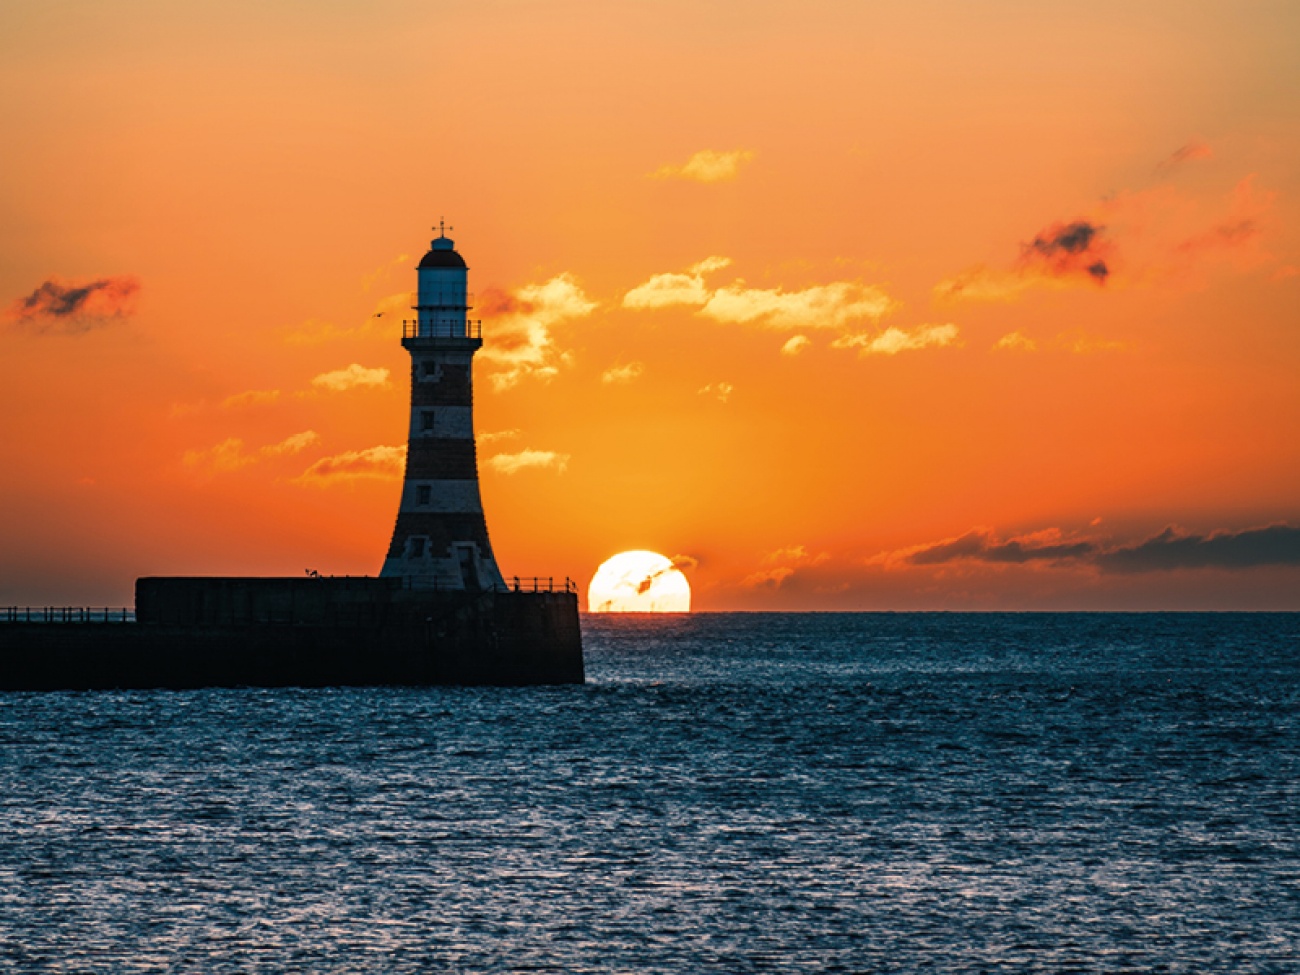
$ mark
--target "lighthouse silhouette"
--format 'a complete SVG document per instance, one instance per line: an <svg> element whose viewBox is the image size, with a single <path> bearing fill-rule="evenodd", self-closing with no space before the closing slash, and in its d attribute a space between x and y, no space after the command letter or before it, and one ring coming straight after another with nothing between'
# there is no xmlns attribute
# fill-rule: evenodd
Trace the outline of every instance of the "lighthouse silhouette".
<svg viewBox="0 0 1300 975"><path fill-rule="evenodd" d="M410 420L405 474L397 520L380 577L402 578L408 588L453 591L504 590L505 584L490 545L478 481L473 422L472 362L475 352L482 346L481 323L467 318L473 300L467 288L468 268L440 221L439 234L417 266L418 285L414 319L403 322L402 346L411 354Z"/></svg>

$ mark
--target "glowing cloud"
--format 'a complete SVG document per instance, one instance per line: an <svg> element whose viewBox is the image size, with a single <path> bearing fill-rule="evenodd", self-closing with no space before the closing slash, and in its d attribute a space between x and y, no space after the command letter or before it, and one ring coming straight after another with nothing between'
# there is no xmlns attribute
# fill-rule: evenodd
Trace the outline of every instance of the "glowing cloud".
<svg viewBox="0 0 1300 975"><path fill-rule="evenodd" d="M280 390L249 390L226 398L221 405L224 409L239 409L248 407L269 405L278 401L281 395Z"/></svg>
<svg viewBox="0 0 1300 975"><path fill-rule="evenodd" d="M705 385L697 391L699 395L710 395L716 398L721 402L725 404L734 390L733 384L726 382L719 382Z"/></svg>
<svg viewBox="0 0 1300 975"><path fill-rule="evenodd" d="M369 292L379 279L385 276L394 269L406 264L411 260L410 255L403 253L398 255L391 261L378 267L371 273L364 276L362 280L362 292Z"/></svg>
<svg viewBox="0 0 1300 975"><path fill-rule="evenodd" d="M373 479L392 480L402 478L406 453L406 445L396 446L381 445L357 451L349 451L323 458L315 462L294 481L303 485L325 486L334 483L354 481L360 479Z"/></svg>
<svg viewBox="0 0 1300 975"><path fill-rule="evenodd" d="M263 458L296 454L319 441L321 437L314 431L308 430L290 436L279 442L264 446L253 452L245 452L245 444L241 438L229 438L210 448L187 451L182 458L183 465L192 470L207 474L228 473L248 466Z"/></svg>
<svg viewBox="0 0 1300 975"><path fill-rule="evenodd" d="M741 167L751 161L755 155L754 151L740 150L721 152L706 149L696 153L684 164L679 166L669 164L661 167L650 176L655 179L680 179L708 183L728 181L734 179L738 174Z"/></svg>
<svg viewBox="0 0 1300 975"><path fill-rule="evenodd" d="M696 264L686 273L666 273L654 275L645 283L632 289L624 296L623 306L628 308L647 309L681 305L702 306L708 302L712 293L705 285L703 275L727 267L731 262L729 258L712 256Z"/></svg>
<svg viewBox="0 0 1300 975"><path fill-rule="evenodd" d="M801 334L794 336L784 343L781 349L782 354L788 356L795 356L801 353L811 345L811 340L806 336Z"/></svg>
<svg viewBox="0 0 1300 975"><path fill-rule="evenodd" d="M517 453L509 454L499 454L489 459L488 464L493 470L506 475L512 475L529 468L546 469L553 469L558 473L562 473L566 470L570 455L547 451L526 449Z"/></svg>
<svg viewBox="0 0 1300 975"><path fill-rule="evenodd" d="M346 368L318 375L312 379L312 385L319 389L335 392L339 392L360 387L385 387L389 385L389 370L385 368L366 368L357 363L352 363Z"/></svg>
<svg viewBox="0 0 1300 975"><path fill-rule="evenodd" d="M792 292L745 288L742 281L716 291L701 310L701 314L721 322L752 323L775 329L840 328L855 321L878 320L894 308L896 304L881 288L856 282L834 282Z"/></svg>
<svg viewBox="0 0 1300 975"><path fill-rule="evenodd" d="M891 327L878 334L856 333L841 336L831 343L833 349L858 348L861 356L874 354L893 355L906 351L912 351L932 347L944 347L952 344L958 336L958 329L956 325L949 323L940 325L921 325L909 332L896 327Z"/></svg>
<svg viewBox="0 0 1300 975"><path fill-rule="evenodd" d="M812 554L802 545L794 545L778 549L765 555L761 561L763 567L747 576L741 581L741 585L747 588L762 588L779 589L800 570L818 566L830 559L830 554L825 552Z"/></svg>
<svg viewBox="0 0 1300 975"><path fill-rule="evenodd" d="M404 315L409 316L411 307L416 299L415 292L405 291L385 296L379 300L370 315L357 325L349 327L341 327L327 321L311 320L284 328L285 344L296 346L308 346L324 344L330 342L386 333L400 335L401 321Z"/></svg>
<svg viewBox="0 0 1300 975"><path fill-rule="evenodd" d="M269 456L288 455L296 454L320 441L319 435L314 431L308 430L291 436L278 443L262 448L262 454Z"/></svg>
<svg viewBox="0 0 1300 975"><path fill-rule="evenodd" d="M992 347L996 350L1029 352L1037 350L1037 343L1019 331L1015 331L1002 336Z"/></svg>
<svg viewBox="0 0 1300 975"><path fill-rule="evenodd" d="M565 272L544 283L525 286L510 294L489 288L480 307L484 315L495 320L481 355L482 359L499 368L491 377L494 390L499 392L511 388L527 377L549 380L559 372L559 364L567 360L567 354L557 348L552 331L555 326L590 314L598 305L586 295L574 279Z"/></svg>
<svg viewBox="0 0 1300 975"><path fill-rule="evenodd" d="M601 382L605 384L627 384L640 377L644 371L644 364L638 361L634 361L626 364L612 367L602 372Z"/></svg>

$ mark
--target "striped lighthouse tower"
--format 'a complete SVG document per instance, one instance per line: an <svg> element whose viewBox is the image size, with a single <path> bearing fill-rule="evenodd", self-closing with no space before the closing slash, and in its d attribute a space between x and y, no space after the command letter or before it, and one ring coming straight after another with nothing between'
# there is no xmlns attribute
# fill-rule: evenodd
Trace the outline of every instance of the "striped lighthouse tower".
<svg viewBox="0 0 1300 975"><path fill-rule="evenodd" d="M440 223L439 234L418 265L416 319L404 322L402 343L412 357L410 421L405 476L397 520L381 576L403 578L411 588L472 591L506 588L489 542L478 482L472 411L472 358L482 344L480 322L466 320L471 303L467 287L467 267Z"/></svg>

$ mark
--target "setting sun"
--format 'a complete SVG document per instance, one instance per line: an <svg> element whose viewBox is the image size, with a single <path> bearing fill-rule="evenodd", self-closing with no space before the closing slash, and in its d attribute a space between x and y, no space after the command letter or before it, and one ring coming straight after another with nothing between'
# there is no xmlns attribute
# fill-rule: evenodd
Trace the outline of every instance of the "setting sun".
<svg viewBox="0 0 1300 975"><path fill-rule="evenodd" d="M595 573L588 590L588 608L590 612L690 612L690 587L686 578L667 557L653 552L637 550L620 553L605 561Z"/></svg>

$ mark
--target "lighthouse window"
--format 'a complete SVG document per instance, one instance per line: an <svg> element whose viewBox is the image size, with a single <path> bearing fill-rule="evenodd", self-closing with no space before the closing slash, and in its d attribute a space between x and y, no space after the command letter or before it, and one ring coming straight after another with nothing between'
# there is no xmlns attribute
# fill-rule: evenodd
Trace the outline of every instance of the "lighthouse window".
<svg viewBox="0 0 1300 975"><path fill-rule="evenodd" d="M424 431L432 431L434 428L434 411L430 410L425 410L421 412L421 429Z"/></svg>
<svg viewBox="0 0 1300 975"><path fill-rule="evenodd" d="M409 558L420 558L424 556L425 540L422 536L409 539Z"/></svg>
<svg viewBox="0 0 1300 975"><path fill-rule="evenodd" d="M425 506L430 503L431 491L430 485L417 485L417 505Z"/></svg>

